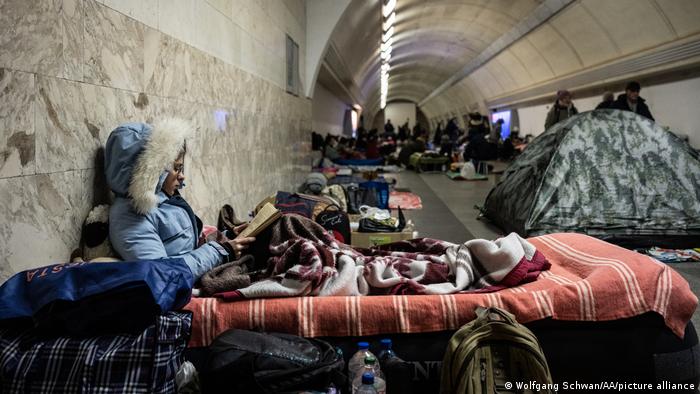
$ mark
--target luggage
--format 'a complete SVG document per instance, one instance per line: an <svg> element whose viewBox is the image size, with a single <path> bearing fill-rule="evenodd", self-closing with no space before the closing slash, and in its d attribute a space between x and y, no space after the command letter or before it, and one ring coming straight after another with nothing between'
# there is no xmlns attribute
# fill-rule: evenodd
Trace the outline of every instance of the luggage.
<svg viewBox="0 0 700 394"><path fill-rule="evenodd" d="M282 191L278 191L274 203L275 207L280 210L284 214L296 214L315 220L319 213L323 212L330 206L337 206L334 202L327 197L296 193L291 193Z"/></svg>
<svg viewBox="0 0 700 394"><path fill-rule="evenodd" d="M343 374L344 364L342 354L326 342L315 339L308 339L288 334L270 333L261 333L243 330L231 329L218 336L210 346L206 367L201 372L204 393L274 393L297 392L311 390L326 392L332 384L337 388L346 386L346 378Z"/></svg>
<svg viewBox="0 0 700 394"><path fill-rule="evenodd" d="M38 394L61 393L65 394L84 393L112 393L175 394L177 390L175 376L183 361L183 353L191 334L192 316L191 312L168 312L153 319L149 327L136 334L96 335L86 338L58 336L47 337L34 329L0 328L0 392L5 393L27 393Z"/></svg>
<svg viewBox="0 0 700 394"><path fill-rule="evenodd" d="M538 382L540 393L555 393L550 385L553 383L547 363L537 338L529 329L517 322L512 314L498 308L477 308L476 319L459 329L451 338L444 356L441 374L441 393L480 393L523 392L521 388L516 387L516 382L527 383ZM539 392L535 389L525 392Z"/></svg>
<svg viewBox="0 0 700 394"><path fill-rule="evenodd" d="M147 260L131 262L82 262L52 265L20 272L9 279L0 287L0 320L33 321L34 325L56 335L79 336L128 332L139 332L152 323L157 316L171 310L177 310L189 302L194 278L182 258Z"/></svg>
<svg viewBox="0 0 700 394"><path fill-rule="evenodd" d="M334 184L335 185L330 185L323 189L321 194L326 197L333 199L338 205L343 212L348 212L348 198L347 193L344 188L340 185Z"/></svg>

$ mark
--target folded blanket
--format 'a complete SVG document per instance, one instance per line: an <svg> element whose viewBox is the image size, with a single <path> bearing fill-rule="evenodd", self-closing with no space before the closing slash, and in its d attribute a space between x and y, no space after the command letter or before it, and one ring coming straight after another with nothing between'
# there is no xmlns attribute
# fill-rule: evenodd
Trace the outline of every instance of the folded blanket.
<svg viewBox="0 0 700 394"><path fill-rule="evenodd" d="M251 264L255 261L252 255L244 255L241 259L218 266L206 273L200 278L201 290L204 295L210 295L225 291L234 290L247 287L251 284L251 279L248 273L247 265Z"/></svg>
<svg viewBox="0 0 700 394"><path fill-rule="evenodd" d="M255 257L259 262L262 257L267 261L267 270L263 278L246 287L220 293L216 296L228 299L299 296L313 295L322 296L396 294L449 294L461 292L486 292L514 286L535 280L541 271L549 269L550 265L544 256L531 244L514 233L494 241L477 239L458 244L425 238L399 242L374 249L355 249L347 245L339 243L320 226L312 221L297 215L285 215L271 227L269 255Z"/></svg>

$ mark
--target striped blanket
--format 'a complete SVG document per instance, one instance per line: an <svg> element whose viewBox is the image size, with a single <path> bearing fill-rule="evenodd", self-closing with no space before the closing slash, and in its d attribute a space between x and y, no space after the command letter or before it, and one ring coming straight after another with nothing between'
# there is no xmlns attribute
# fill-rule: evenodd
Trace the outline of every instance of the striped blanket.
<svg viewBox="0 0 700 394"><path fill-rule="evenodd" d="M264 277L245 287L216 295L228 300L298 296L337 296L415 294L449 294L464 291L492 291L535 280L541 271L550 268L546 258L531 244L514 233L494 241L475 239L458 245L443 241L425 238L399 242L387 245L382 249L356 249L338 242L319 225L298 215L284 215L272 227L269 248L269 256L256 256L256 261L267 261Z"/></svg>
<svg viewBox="0 0 700 394"><path fill-rule="evenodd" d="M607 321L636 316L652 311L663 316L666 324L680 338L697 305L698 300L682 277L671 268L651 258L584 235L567 233L531 238L527 240L544 254L552 265L549 271L542 272L537 280L520 286L489 293L430 295L351 297L304 297L251 300L228 302L213 298L194 298L186 308L194 313L193 332L189 347L206 346L220 333L230 328L236 328L283 332L309 337L328 336L355 336L400 333L414 333L453 330L472 320L476 306L497 306L512 312L522 323L548 318L577 321Z"/></svg>

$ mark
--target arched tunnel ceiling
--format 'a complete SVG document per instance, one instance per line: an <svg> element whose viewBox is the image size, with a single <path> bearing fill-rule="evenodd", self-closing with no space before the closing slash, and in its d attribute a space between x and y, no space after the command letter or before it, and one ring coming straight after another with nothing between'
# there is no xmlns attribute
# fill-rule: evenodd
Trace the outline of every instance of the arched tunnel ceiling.
<svg viewBox="0 0 700 394"><path fill-rule="evenodd" d="M586 83L585 79L571 79L576 75L624 59L680 43L700 41L700 1L696 0L501 0L397 0L395 28L387 102L408 100L418 103L428 117L438 117L450 114L459 114L495 103L501 104L527 98L529 94L544 94L536 87L547 87L559 81L575 81ZM372 118L379 109L379 46L381 38L381 0L353 0L341 18L331 37L331 45L342 59L350 90L358 92L357 98ZM489 56L483 64L463 76L465 68L488 53L491 45L519 28L553 2L561 5L553 17L544 18L503 49ZM686 52L685 63L700 64L700 54ZM565 86L571 89L579 86Z"/></svg>

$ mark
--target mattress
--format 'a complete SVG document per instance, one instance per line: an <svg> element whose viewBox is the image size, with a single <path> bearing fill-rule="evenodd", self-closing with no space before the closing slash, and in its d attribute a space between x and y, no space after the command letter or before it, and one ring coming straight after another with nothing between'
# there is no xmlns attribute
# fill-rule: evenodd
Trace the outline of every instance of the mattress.
<svg viewBox="0 0 700 394"><path fill-rule="evenodd" d="M440 295L377 296L357 297L309 297L258 299L227 302L214 298L193 298L185 308L193 312L193 332L189 347L207 346L219 334L230 328L283 332L308 337L331 337L360 336L401 333L419 333L455 330L474 318L474 309L478 306L495 306L511 311L521 323L547 319L566 321L608 321L632 317L654 312L661 316L668 329L681 339L698 301L685 280L671 268L651 258L584 235L568 233L536 237L529 239L548 259L552 265L551 269L541 274L538 280L520 286L491 293L476 293Z"/></svg>

